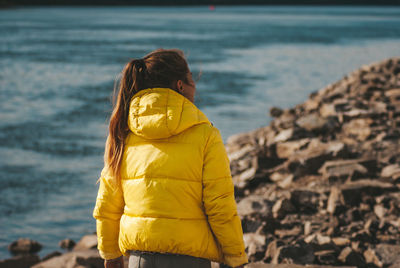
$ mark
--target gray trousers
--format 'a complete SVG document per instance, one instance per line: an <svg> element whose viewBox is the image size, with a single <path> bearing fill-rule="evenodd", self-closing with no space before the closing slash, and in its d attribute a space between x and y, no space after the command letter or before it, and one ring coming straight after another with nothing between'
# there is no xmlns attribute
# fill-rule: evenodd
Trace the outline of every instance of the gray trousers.
<svg viewBox="0 0 400 268"><path fill-rule="evenodd" d="M211 261L207 259L184 255L166 254L146 252L129 251L130 254L129 259L129 268L181 268L211 268Z"/></svg>

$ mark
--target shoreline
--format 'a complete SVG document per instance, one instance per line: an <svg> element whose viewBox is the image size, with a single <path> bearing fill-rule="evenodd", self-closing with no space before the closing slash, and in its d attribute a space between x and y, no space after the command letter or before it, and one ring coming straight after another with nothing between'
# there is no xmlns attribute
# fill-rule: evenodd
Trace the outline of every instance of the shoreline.
<svg viewBox="0 0 400 268"><path fill-rule="evenodd" d="M70 1L62 0L54 2L55 1L38 1L34 2L21 0L22 1L6 2L0 2L0 9L24 8L27 7L121 7L126 6L135 7L133 6L142 7L206 7L210 6L223 7L260 6L283 7L289 6L296 7L374 7L400 7L400 1L396 0L390 0L382 1L378 4L373 1L368 2L362 1L324 1L322 4L321 1L305 1L301 2L297 1L272 1L268 2L255 0L251 1L224 1L220 2L214 1L188 1L173 1L169 2L161 1L141 1L134 3L127 1L104 1L99 3L98 1Z"/></svg>
<svg viewBox="0 0 400 268"><path fill-rule="evenodd" d="M398 217L400 207L400 58L393 58L364 66L350 73L340 80L312 93L306 101L289 109L272 108L269 113L274 118L268 126L229 137L226 146L231 165L239 214L241 218L248 255L252 264L247 266L267 267L267 263L282 264L341 266L395 267L400 264L400 221ZM84 235L76 246L69 246L70 251L63 254L54 252L43 258L29 256L0 260L0 268L7 261L36 263L35 267L56 267L53 263L63 263L79 258L83 259L85 264L101 268L102 262L96 250L97 240L95 235Z"/></svg>

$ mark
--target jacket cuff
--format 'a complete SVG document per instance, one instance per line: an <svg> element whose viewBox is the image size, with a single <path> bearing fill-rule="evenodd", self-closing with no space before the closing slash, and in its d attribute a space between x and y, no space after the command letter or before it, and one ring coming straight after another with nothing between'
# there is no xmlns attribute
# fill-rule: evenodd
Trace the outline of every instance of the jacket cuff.
<svg viewBox="0 0 400 268"><path fill-rule="evenodd" d="M118 258L122 256L122 253L118 251L116 252L106 252L99 250L100 257L106 260L109 260Z"/></svg>
<svg viewBox="0 0 400 268"><path fill-rule="evenodd" d="M236 255L224 255L224 260L225 264L226 264L232 267L235 267L248 263L248 258L246 254L247 253L243 253L243 254L238 256Z"/></svg>

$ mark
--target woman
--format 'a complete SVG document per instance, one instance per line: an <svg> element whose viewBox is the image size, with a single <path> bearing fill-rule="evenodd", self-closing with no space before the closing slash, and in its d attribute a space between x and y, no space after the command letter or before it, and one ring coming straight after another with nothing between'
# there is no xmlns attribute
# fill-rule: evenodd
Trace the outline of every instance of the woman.
<svg viewBox="0 0 400 268"><path fill-rule="evenodd" d="M240 219L237 214L234 192L227 155L219 132L193 103L196 89L187 63L181 51L160 49L148 54L142 59L133 60L126 65L123 71L116 103L110 119L109 130L105 152L105 166L101 173L99 190L93 215L97 222L98 248L101 256L105 261L105 267L123 267L122 255L129 256L129 267L211 267L210 261L224 263L233 267L240 267L247 262Z"/></svg>

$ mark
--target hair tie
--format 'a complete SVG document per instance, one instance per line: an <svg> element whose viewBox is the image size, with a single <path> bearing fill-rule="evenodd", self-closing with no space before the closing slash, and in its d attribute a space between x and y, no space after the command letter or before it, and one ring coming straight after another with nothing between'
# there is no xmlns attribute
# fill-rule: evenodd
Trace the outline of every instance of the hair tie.
<svg viewBox="0 0 400 268"><path fill-rule="evenodd" d="M138 59L134 61L134 64L137 70L140 71L140 69L142 69L141 71L145 71L146 69L146 65L144 59Z"/></svg>

